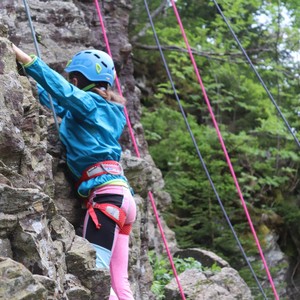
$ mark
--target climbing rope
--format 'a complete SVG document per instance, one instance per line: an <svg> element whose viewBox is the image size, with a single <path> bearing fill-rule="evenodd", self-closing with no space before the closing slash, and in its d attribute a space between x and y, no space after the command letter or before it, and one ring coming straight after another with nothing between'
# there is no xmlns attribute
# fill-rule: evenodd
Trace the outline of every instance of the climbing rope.
<svg viewBox="0 0 300 300"><path fill-rule="evenodd" d="M157 222L163 241L174 275L176 281L182 298L184 300L186 299L181 285L179 279L173 259L170 251L168 245L164 232L158 213L153 195L151 191L149 191L148 194ZM110 47L106 33L106 31L104 23L99 5L98 0L94 0L97 12L101 26L107 50L107 51L111 57L111 52ZM135 147L136 156L140 158L140 154L137 145L136 147L135 139L131 125L128 115L127 110L125 112L126 116L127 124L131 134L130 134ZM116 78L116 82L119 93L122 97L122 92L117 75Z"/></svg>
<svg viewBox="0 0 300 300"><path fill-rule="evenodd" d="M300 148L300 143L298 139L295 134L295 132L290 126L288 122L281 111L279 107L265 83L261 77L258 71L257 71L247 53L243 47L237 36L232 28L232 27L223 13L221 9L216 0L212 0L217 8L218 11L222 17L229 29L231 33L238 45L243 54L247 60L250 66L254 72L258 79L261 84L265 90L268 96L275 107L278 113L284 122L289 131L290 132L299 148Z"/></svg>
<svg viewBox="0 0 300 300"><path fill-rule="evenodd" d="M38 44L36 37L36 34L33 25L29 7L27 1L28 0L23 0L24 5L30 28L36 51L38 57L41 58L41 56ZM57 131L59 132L59 125L58 123L56 114L51 95L48 93L49 102L50 104L53 115L54 120Z"/></svg>
<svg viewBox="0 0 300 300"><path fill-rule="evenodd" d="M256 244L264 266L270 283L276 300L279 299L273 280L271 275L265 258L258 238L250 216L246 203L244 199L236 176L229 156L219 128L209 100L203 83L199 72L190 46L180 17L174 0L170 0L178 23L183 37L191 60L199 83L203 93L203 95L209 111L215 128L222 148L229 168L233 179L245 213L250 227Z"/></svg>
<svg viewBox="0 0 300 300"><path fill-rule="evenodd" d="M110 50L108 38L106 32L104 21L102 17L101 12L98 1L96 0L95 1L95 3L96 9L101 26L103 34L103 36L106 46L108 54L112 57L111 48ZM131 139L137 157L140 157L140 155L137 144L135 138L134 133L132 128L127 110L125 106L124 107L124 111ZM118 78L116 75L116 79L115 79L118 91L121 96L122 96L122 92L120 83Z"/></svg>
<svg viewBox="0 0 300 300"><path fill-rule="evenodd" d="M178 95L176 89L174 82L164 55L162 49L161 45L158 38L157 33L154 26L152 17L149 8L148 4L146 0L144 0L145 7L147 12L150 23L154 36L157 45L165 68L174 93L175 97L177 101L182 115L186 126L191 138L197 153L199 159L211 186L220 206L223 213L232 233L243 256L261 292L265 299L267 299L262 287L242 246L239 240L235 230L229 218L225 208L222 201L219 196L205 163L198 146L188 121L182 105Z"/></svg>

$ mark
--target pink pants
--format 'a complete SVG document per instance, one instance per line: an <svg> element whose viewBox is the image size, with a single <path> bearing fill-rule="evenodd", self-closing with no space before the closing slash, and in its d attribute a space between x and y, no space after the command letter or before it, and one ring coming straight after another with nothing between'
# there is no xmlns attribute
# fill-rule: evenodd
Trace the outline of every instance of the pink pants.
<svg viewBox="0 0 300 300"><path fill-rule="evenodd" d="M96 251L96 263L97 267L109 267L111 276L111 285L117 297L112 294L109 299L112 300L116 299L123 300L134 300L128 279L128 267L129 245L129 235L119 233L120 230L118 226L110 219L99 211L97 211L97 216L101 225L100 229L96 229L88 213L86 215L84 225L83 237L87 238L93 245ZM94 191L89 199L90 202L94 201L98 203L112 203L122 209L126 214L125 224L131 224L135 221L136 215L136 205L133 197L129 189L122 186L110 185L106 185Z"/></svg>

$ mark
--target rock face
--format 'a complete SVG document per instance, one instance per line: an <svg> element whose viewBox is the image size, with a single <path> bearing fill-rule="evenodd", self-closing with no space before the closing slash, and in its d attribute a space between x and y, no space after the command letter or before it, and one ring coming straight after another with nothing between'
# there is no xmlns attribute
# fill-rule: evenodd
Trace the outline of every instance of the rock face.
<svg viewBox="0 0 300 300"><path fill-rule="evenodd" d="M248 287L238 274L236 270L228 267L224 267L219 271L214 273L210 271L201 272L194 269L187 270L180 274L179 278L185 288L184 291L188 299L199 300L230 300L234 299L247 300L254 299ZM175 278L166 287L166 295L167 299L181 300L181 298L176 285Z"/></svg>
<svg viewBox="0 0 300 300"><path fill-rule="evenodd" d="M100 299L108 299L110 284L109 271L95 269L95 252L89 243L79 236L79 225L83 213L81 201L76 198L69 181L63 151L59 141L51 112L41 106L36 98L35 84L17 69L10 41L15 43L28 53L36 53L26 13L21 0L1 0L0 7L0 199L0 299L67 299L71 300ZM138 208L138 215L131 238L130 267L129 274L135 299L155 299L150 290L153 278L148 256L148 249L155 249L160 254L164 249L148 197L148 192L152 191L159 210L166 209L171 202L170 195L163 191L164 185L161 173L155 166L149 155L140 120L140 110L139 94L133 75L133 64L131 60L131 46L128 40L128 24L131 0L101 1L101 9L124 96L128 101L127 110L140 155L136 155L129 131L125 130L121 140L123 151L122 163L126 175L135 192L135 198ZM102 32L93 0L67 0L61 1L27 0L36 33L38 37L41 56L51 67L61 73L70 57L82 49L91 47L105 50ZM193 270L183 273L183 287L190 299L252 299L250 291L235 271L225 261L219 274L201 274ZM178 251L174 234L161 220L171 253ZM175 283L171 282L166 288L168 299L178 299L178 293ZM234 283L242 285L241 290L234 289ZM211 255L205 258L205 250L201 257L210 261ZM193 276L194 281L188 281L189 276ZM225 298L216 298L217 293Z"/></svg>
<svg viewBox="0 0 300 300"><path fill-rule="evenodd" d="M9 258L0 258L0 262L1 278L5 278L1 281L0 294L3 299L25 299L31 297L30 299L38 300L41 299L46 299L47 293L46 288L35 279L31 272L26 269L22 264L16 262Z"/></svg>
<svg viewBox="0 0 300 300"><path fill-rule="evenodd" d="M8 1L0 2L0 105L1 109L0 124L0 162L0 232L1 280L0 298L9 299L108 299L110 284L109 271L95 269L95 252L88 242L75 233L83 212L80 200L75 197L68 179L62 150L54 124L52 113L42 107L36 99L35 86L26 76L19 76L9 40L17 44L28 53L35 53L33 41L22 1ZM53 68L61 72L69 59L78 51L90 47L104 49L104 43L93 1L27 1L30 7L31 16L40 41L39 48L42 58ZM125 154L123 160L124 170L132 182L139 213L131 238L130 279L136 299L152 299L150 290L152 274L147 255L147 251L149 243L147 225L154 222L145 203L148 191L154 185L164 186L160 172L154 166L152 160L140 159L132 156L133 148L126 129L121 141ZM129 8L121 1L108 3L103 8L108 32L115 33L110 37L112 52L118 67L120 80L131 108L133 124L138 124L139 110L134 108L138 104L132 72L132 64L124 66L124 48L128 49L126 26L122 22L127 23ZM140 148L140 152L145 154L146 147ZM139 146L145 143L141 136ZM114 22L121 15L120 22Z"/></svg>

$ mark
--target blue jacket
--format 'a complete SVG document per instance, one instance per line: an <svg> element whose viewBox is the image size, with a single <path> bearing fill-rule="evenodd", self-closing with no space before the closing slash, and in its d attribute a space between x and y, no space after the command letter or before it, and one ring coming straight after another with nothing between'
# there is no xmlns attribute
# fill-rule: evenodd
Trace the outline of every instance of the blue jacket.
<svg viewBox="0 0 300 300"><path fill-rule="evenodd" d="M40 102L50 108L49 93L52 97L53 104L56 112L62 119L60 127L60 138L66 148L67 156L67 164L77 180L80 178L83 171L90 166L98 162L106 160L112 160L119 161L121 156L121 148L118 141L121 135L126 122L124 114L124 107L118 103L112 102L106 100L96 93L83 91L71 84L63 77L53 70L38 57L34 57L33 61L25 66L26 72L41 85L38 87ZM91 189L108 183L126 185L126 177L119 175L114 175L106 174L81 183L78 189L79 194L84 197L88 196Z"/></svg>

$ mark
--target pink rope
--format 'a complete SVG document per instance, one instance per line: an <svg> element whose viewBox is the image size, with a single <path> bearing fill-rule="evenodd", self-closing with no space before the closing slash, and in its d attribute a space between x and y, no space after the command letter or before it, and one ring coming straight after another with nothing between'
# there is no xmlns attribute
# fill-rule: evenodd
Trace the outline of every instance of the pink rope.
<svg viewBox="0 0 300 300"><path fill-rule="evenodd" d="M213 122L223 150L229 167L231 173L239 196L247 218L258 249L270 283L276 300L280 299L279 298L273 280L268 268L261 246L254 227L249 213L244 199L236 176L232 165L227 151L220 131L208 98L200 75L195 61L183 26L174 0L171 0L172 5L179 25L189 53L196 75L200 85Z"/></svg>
<svg viewBox="0 0 300 300"><path fill-rule="evenodd" d="M167 254L173 271L175 279L177 283L182 299L186 299L181 285L179 279L172 257L171 253L168 246L167 242L162 226L158 213L153 196L151 192L149 190L148 195L149 197L152 205L155 216L156 217L159 229L162 236L163 242L166 249Z"/></svg>
<svg viewBox="0 0 300 300"><path fill-rule="evenodd" d="M108 38L106 32L104 23L99 5L98 1L96 0L95 1L95 3L97 12L101 26L104 38L105 43L107 48L108 53L112 58L112 55L109 44ZM137 144L135 139L134 134L130 121L126 106L125 108L124 106L124 110L126 121L128 126L131 139L132 140L135 151L137 157L140 157L140 155ZM118 78L116 75L116 83L119 94L122 96L122 92L120 83Z"/></svg>
<svg viewBox="0 0 300 300"><path fill-rule="evenodd" d="M163 241L173 272L176 281L182 298L184 300L186 299L181 285L178 276L172 257L171 253L169 249L165 235L162 226L158 213L154 199L151 191L149 191L148 194L157 222ZM108 53L112 58L112 56L108 39L106 33L105 27L102 16L100 8L97 0L95 0L95 3L97 12L100 22L104 38ZM135 139L129 118L127 111L125 106L125 114L127 122L128 127L130 131L130 135L133 143L137 158L141 156L140 155ZM116 78L116 82L119 93L122 97L122 93L119 81L117 75Z"/></svg>

